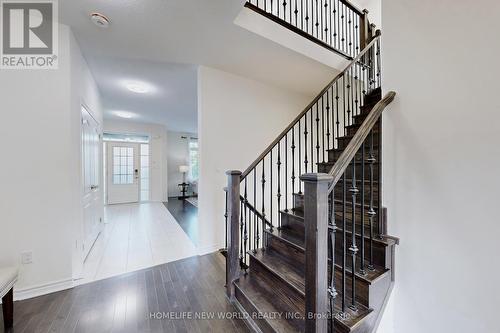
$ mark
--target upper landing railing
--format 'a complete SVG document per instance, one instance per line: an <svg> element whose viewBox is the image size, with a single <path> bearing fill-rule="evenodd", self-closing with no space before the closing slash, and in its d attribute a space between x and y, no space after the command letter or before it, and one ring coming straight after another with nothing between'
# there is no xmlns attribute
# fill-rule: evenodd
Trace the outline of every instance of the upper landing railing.
<svg viewBox="0 0 500 333"><path fill-rule="evenodd" d="M347 0L248 0L245 6L304 37L351 60L359 54L366 46L371 27L367 17L368 11L359 9Z"/></svg>

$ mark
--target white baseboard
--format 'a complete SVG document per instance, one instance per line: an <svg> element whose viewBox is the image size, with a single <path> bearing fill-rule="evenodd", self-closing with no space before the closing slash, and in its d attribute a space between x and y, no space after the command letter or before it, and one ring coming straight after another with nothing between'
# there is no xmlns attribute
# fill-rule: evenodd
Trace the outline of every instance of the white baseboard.
<svg viewBox="0 0 500 333"><path fill-rule="evenodd" d="M16 289L14 286L14 300L22 300L40 296L60 291L75 287L72 279L66 279L49 283L28 288L22 289Z"/></svg>
<svg viewBox="0 0 500 333"><path fill-rule="evenodd" d="M219 249L223 247L219 244L212 244L214 245L210 245L201 247L197 247L197 253L199 256L215 252L219 250Z"/></svg>

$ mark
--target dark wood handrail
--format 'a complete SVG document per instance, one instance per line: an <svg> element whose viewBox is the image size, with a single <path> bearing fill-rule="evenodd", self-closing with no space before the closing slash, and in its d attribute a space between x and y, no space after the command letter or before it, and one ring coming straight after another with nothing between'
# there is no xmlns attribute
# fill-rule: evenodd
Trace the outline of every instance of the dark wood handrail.
<svg viewBox="0 0 500 333"><path fill-rule="evenodd" d="M338 182L353 159L370 132L380 117L386 106L392 102L396 94L393 90L386 94L384 98L377 103L372 109L356 133L333 166L329 173L333 178L331 185L329 187L329 193L331 193Z"/></svg>
<svg viewBox="0 0 500 333"><path fill-rule="evenodd" d="M353 11L357 13L358 15L362 16L364 12L368 13L367 9L361 10L355 5L349 1L347 0L340 0L341 4L342 3Z"/></svg>
<svg viewBox="0 0 500 333"><path fill-rule="evenodd" d="M280 141L284 137L302 118L321 98L325 94L327 90L331 88L333 84L346 74L346 72L355 64L360 61L365 54L376 42L380 38L381 34L380 30L377 30L375 34L371 40L366 46L350 63L343 71L336 75L332 81L314 98L312 102L307 105L304 109L280 134L259 156L241 175L241 179L244 179Z"/></svg>

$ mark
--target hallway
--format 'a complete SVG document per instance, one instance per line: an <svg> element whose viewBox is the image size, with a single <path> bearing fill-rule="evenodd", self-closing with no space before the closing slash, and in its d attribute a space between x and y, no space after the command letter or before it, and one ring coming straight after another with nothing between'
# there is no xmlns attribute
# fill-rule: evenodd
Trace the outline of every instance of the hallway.
<svg viewBox="0 0 500 333"><path fill-rule="evenodd" d="M106 223L102 232L95 243L84 265L83 278L78 280L79 284L86 283L158 265L196 255L196 247L162 203L152 203L112 205L105 207L105 219Z"/></svg>

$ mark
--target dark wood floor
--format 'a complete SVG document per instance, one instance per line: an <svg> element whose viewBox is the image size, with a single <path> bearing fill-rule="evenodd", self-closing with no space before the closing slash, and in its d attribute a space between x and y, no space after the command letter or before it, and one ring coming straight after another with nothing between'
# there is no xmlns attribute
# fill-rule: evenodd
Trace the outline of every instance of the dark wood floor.
<svg viewBox="0 0 500 333"><path fill-rule="evenodd" d="M249 332L242 319L218 319L218 313L237 313L235 307L229 303L224 293L225 267L225 260L221 254L216 253L208 255L193 257L143 270L79 286L72 289L14 303L14 328L11 332L67 332L184 332ZM155 319L152 315L160 311L171 318ZM200 316L205 313L208 317L215 313L215 319L195 319L196 314ZM3 319L0 312L0 332L3 332Z"/></svg>
<svg viewBox="0 0 500 333"><path fill-rule="evenodd" d="M167 208L176 220L181 227L186 233L196 246L198 239L198 211L197 207L186 201L177 199L177 197L171 197L168 202L164 202L165 207Z"/></svg>

